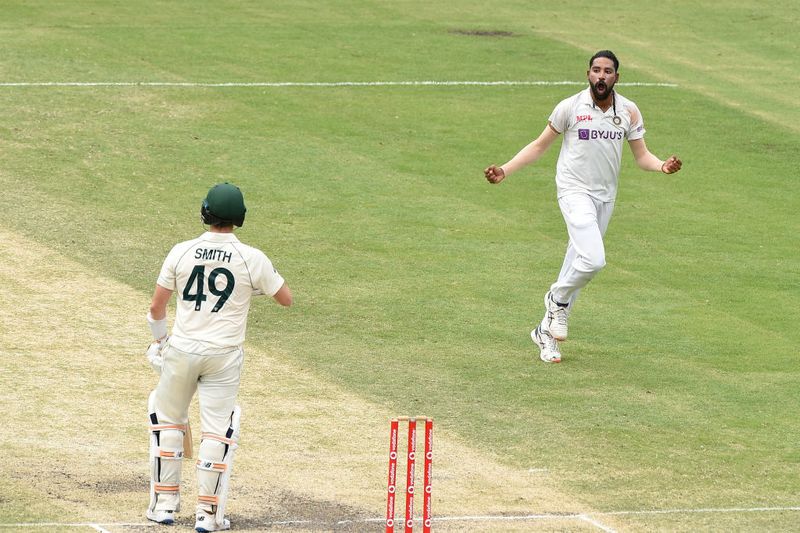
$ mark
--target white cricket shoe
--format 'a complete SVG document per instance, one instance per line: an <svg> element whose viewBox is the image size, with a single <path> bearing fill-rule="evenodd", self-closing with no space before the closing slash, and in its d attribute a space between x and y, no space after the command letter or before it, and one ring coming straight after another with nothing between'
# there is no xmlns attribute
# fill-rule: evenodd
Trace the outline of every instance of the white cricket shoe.
<svg viewBox="0 0 800 533"><path fill-rule="evenodd" d="M567 304L562 304L558 303L554 300L550 291L548 291L544 299L544 303L546 310L544 321L545 330L548 331L553 338L558 341L563 341L567 339L568 329L567 323L569 310Z"/></svg>
<svg viewBox="0 0 800 533"><path fill-rule="evenodd" d="M559 350L558 343L551 335L541 329L541 326L536 326L538 327L531 332L531 337L534 343L538 345L540 349L540 359L547 363L561 363L561 355Z"/></svg>
<svg viewBox="0 0 800 533"><path fill-rule="evenodd" d="M230 530L230 521L227 519L223 519L224 524L220 525L216 523L214 514L207 513L197 510L196 517L195 530L199 533L208 533L217 531Z"/></svg>
<svg viewBox="0 0 800 533"><path fill-rule="evenodd" d="M176 513L172 510L158 510L152 511L148 509L146 513L146 517L150 520L164 525L172 525L174 522L174 515Z"/></svg>

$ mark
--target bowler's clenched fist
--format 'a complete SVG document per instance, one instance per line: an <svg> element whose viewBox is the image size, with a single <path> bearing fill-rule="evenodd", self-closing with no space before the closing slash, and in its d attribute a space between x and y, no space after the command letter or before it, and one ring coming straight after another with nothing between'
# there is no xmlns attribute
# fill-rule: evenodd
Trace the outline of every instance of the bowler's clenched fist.
<svg viewBox="0 0 800 533"><path fill-rule="evenodd" d="M485 177L491 184L496 184L502 181L505 177L505 173L502 168L495 165L491 165L484 170Z"/></svg>
<svg viewBox="0 0 800 533"><path fill-rule="evenodd" d="M662 165L661 171L667 174L671 174L676 172L680 170L682 166L682 161L674 155L666 160Z"/></svg>

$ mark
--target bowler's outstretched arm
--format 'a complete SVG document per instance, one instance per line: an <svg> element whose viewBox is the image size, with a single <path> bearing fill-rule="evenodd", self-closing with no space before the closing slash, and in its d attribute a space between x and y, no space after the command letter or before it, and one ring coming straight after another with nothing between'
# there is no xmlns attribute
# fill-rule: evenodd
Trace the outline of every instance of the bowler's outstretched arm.
<svg viewBox="0 0 800 533"><path fill-rule="evenodd" d="M636 161L637 165L642 169L648 171L660 171L667 174L671 174L680 170L683 162L674 155L663 161L649 151L643 138L629 141L629 145Z"/></svg>
<svg viewBox="0 0 800 533"><path fill-rule="evenodd" d="M538 160L547 150L558 136L560 132L559 133L549 122L548 124L539 136L521 150L510 160L501 166L491 165L484 170L486 179L491 183L495 184L500 182L507 176L515 172L521 168Z"/></svg>

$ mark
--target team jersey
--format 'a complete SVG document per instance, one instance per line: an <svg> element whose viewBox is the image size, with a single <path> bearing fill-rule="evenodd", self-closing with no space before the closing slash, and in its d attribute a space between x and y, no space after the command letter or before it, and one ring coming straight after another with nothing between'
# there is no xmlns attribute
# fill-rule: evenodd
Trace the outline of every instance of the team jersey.
<svg viewBox="0 0 800 533"><path fill-rule="evenodd" d="M240 347L244 343L247 318L252 296L262 294L272 296L284 285L284 280L264 253L240 242L233 233L206 232L198 238L175 245L164 262L157 281L158 285L176 292L177 310L170 340L171 346L185 352L204 355L222 355Z"/></svg>
<svg viewBox="0 0 800 533"><path fill-rule="evenodd" d="M635 140L643 138L645 131L641 114L634 102L614 92L614 103L605 113L594 104L589 87L579 93L560 102L549 117L550 125L564 136L557 164L556 176L557 192L559 198L574 192L585 193L603 202L613 201L616 196L621 159L623 140Z"/></svg>

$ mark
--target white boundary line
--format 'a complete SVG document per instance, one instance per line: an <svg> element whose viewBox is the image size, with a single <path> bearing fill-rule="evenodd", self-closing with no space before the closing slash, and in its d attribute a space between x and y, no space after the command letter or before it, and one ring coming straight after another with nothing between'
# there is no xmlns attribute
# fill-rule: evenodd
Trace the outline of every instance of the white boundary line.
<svg viewBox="0 0 800 533"><path fill-rule="evenodd" d="M610 533L614 530L598 521L597 517L686 514L721 513L729 514L734 513L769 512L800 512L800 506L787 506L789 507L719 508L677 509L572 513L558 514L554 513L514 515L485 515L432 517L434 522L487 522L557 520L579 520L589 523L602 530ZM18 523L6 524L0 523L0 529L6 528L73 527L90 527L102 532L106 532L105 527L157 527L158 525L152 522L142 523L67 523L48 522L44 523ZM322 527L338 526L350 524L384 523L384 518L367 518L365 519L343 520L335 522L327 522L304 520L293 520L266 522L261 526L268 527L284 525L314 525Z"/></svg>
<svg viewBox="0 0 800 533"><path fill-rule="evenodd" d="M157 87L212 88L307 87L373 87L396 86L568 86L581 86L586 85L587 81L545 81L541 80L525 81L443 81L422 80L418 81L373 81L309 82L156 82L139 81L135 82L72 82L68 81L30 82L0 82L0 87ZM619 82L618 86L657 87L679 87L674 83Z"/></svg>

